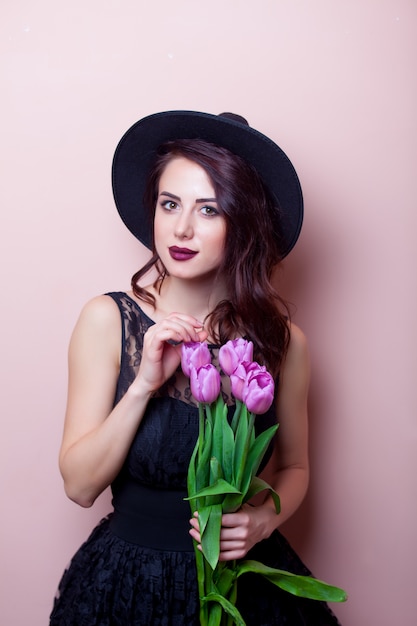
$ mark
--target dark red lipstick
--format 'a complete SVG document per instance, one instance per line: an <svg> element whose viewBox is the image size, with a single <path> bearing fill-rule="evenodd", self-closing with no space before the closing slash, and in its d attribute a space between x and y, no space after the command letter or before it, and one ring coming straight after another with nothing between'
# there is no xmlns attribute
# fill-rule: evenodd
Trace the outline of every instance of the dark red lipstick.
<svg viewBox="0 0 417 626"><path fill-rule="evenodd" d="M169 252L171 257L175 260L180 261L184 261L189 260L194 257L197 253L196 251L191 250L187 248L182 248L175 246L171 246L173 247L169 247Z"/></svg>

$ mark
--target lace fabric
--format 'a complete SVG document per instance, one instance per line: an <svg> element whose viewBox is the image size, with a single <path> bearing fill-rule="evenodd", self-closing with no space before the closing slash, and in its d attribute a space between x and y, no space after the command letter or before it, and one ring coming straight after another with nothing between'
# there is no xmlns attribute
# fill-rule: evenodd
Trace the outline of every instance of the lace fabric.
<svg viewBox="0 0 417 626"><path fill-rule="evenodd" d="M122 336L122 358L121 373L124 375L120 377L116 395L116 403L119 401L137 374L141 360L143 345L143 335L155 322L145 314L136 301L124 292L109 294L119 306L123 321ZM196 407L196 403L192 396L187 378L179 367L175 373L161 388L154 397L170 397ZM213 364L221 374L221 391L224 401L229 405L234 406L234 400L231 394L229 378L222 373L219 364L219 346L208 344Z"/></svg>
<svg viewBox="0 0 417 626"><path fill-rule="evenodd" d="M142 484L161 489L185 489L189 460L198 435L198 409L190 391L188 378L184 375L179 367L175 373L161 388L150 401L146 412L133 442L120 477L113 488L117 490L120 480L125 480L127 475ZM135 378L139 368L143 347L143 336L150 326L154 323L131 297L124 293L111 294L119 306L122 317L122 341L121 374L117 388L115 402L119 401ZM229 406L230 419L234 410L234 401L231 395L229 377L222 374L218 362L219 346L209 345L213 363L221 373L222 391L225 401ZM271 407L269 411L257 420L256 428L258 433L276 422L275 408ZM264 458L264 465L272 452L272 446Z"/></svg>
<svg viewBox="0 0 417 626"><path fill-rule="evenodd" d="M199 606L196 585L195 559L193 552L175 552L155 550L127 542L114 535L109 529L109 518L105 518L94 530L89 538L76 554L61 581L49 626L199 626L198 612ZM237 605L248 626L337 626L339 622L325 603L298 598L280 590L261 577L253 574L248 574L239 579L238 600ZM309 571L303 564L282 535L276 532L271 538L260 544L248 554L248 558L256 558L269 565L289 570L295 573L308 575Z"/></svg>

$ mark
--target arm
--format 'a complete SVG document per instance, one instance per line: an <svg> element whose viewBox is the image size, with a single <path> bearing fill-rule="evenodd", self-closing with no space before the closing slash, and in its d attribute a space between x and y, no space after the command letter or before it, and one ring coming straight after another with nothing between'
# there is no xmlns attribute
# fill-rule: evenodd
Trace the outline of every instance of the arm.
<svg viewBox="0 0 417 626"><path fill-rule="evenodd" d="M91 506L99 494L114 480L121 468L143 416L150 397L175 370L180 361L180 350L166 342L170 339L188 341L205 340L205 331L201 331L201 323L189 316L173 314L149 329L145 335L142 359L137 376L120 402L113 409L113 404L120 366L121 324L119 309L109 296L101 296L89 302L83 310L72 335L69 352L69 377L68 396L63 438L59 461L67 495L82 506Z"/></svg>
<svg viewBox="0 0 417 626"><path fill-rule="evenodd" d="M303 500L307 490L309 477L308 442L308 420L307 403L310 378L310 362L306 338L300 329L292 323L291 330L291 338L288 352L281 371L277 399L277 420L279 424L273 456L265 469L263 476L274 488L281 498L281 513L273 519L271 532L286 521L296 511ZM273 500L269 498L265 503L269 508L274 509Z"/></svg>
<svg viewBox="0 0 417 626"><path fill-rule="evenodd" d="M292 325L289 349L281 370L279 387L277 397L277 414L279 426L273 455L261 476L279 493L281 504L281 512L277 516L272 499L256 500L254 507L246 503L237 513L223 515L221 537L221 560L232 560L244 557L255 544L266 538L292 515L301 503L307 490L309 473L308 464L308 440L307 399L310 371L307 343L304 335L298 327ZM198 521L193 518L191 534L198 542Z"/></svg>

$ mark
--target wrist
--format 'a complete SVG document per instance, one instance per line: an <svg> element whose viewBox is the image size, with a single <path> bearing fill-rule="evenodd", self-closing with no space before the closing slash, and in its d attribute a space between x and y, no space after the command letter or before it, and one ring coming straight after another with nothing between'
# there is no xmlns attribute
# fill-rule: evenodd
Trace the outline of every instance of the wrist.
<svg viewBox="0 0 417 626"><path fill-rule="evenodd" d="M153 395L154 391L145 384L139 379L137 377L129 387L125 394L132 398L135 402L142 401L147 403Z"/></svg>
<svg viewBox="0 0 417 626"><path fill-rule="evenodd" d="M258 507L262 510L262 515L260 516L262 527L262 539L267 539L272 533L278 527L280 523L279 518L279 514L277 514L273 501L266 501Z"/></svg>

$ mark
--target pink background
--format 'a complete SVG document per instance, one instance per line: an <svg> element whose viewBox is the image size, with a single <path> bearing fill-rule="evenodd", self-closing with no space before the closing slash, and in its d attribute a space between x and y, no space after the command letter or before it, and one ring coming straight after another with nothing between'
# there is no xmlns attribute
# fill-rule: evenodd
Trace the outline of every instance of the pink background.
<svg viewBox="0 0 417 626"><path fill-rule="evenodd" d="M1 381L1 541L0 622L6 626L45 626L58 580L69 558L110 504L105 493L89 511L80 508L65 498L57 465L65 402L67 342L81 307L88 298L105 291L129 288L130 275L141 265L147 253L124 228L114 209L109 175L113 151L123 132L140 117L160 110L186 108L216 113L228 109L246 115L253 126L276 139L295 163L303 185L306 209L305 226L298 246L285 263L283 291L297 306L295 318L309 336L313 366L311 401L312 486L305 504L287 527L287 533L316 575L347 588L350 598L347 604L334 607L344 626L415 625L416 498L415 331L416 318L415 263L416 214L415 210L417 6L413 0L212 0L203 3L192 0L72 0L3 0L0 11L1 97L1 280L2 294Z"/></svg>

